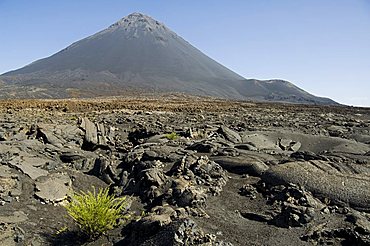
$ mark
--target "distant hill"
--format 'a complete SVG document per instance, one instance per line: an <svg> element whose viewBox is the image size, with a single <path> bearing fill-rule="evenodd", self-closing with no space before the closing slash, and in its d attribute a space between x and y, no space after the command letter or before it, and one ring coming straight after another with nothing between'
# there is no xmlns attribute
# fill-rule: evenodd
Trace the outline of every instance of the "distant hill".
<svg viewBox="0 0 370 246"><path fill-rule="evenodd" d="M148 16L138 13L133 13L115 23L106 29L79 41L51 56L34 62L22 68L8 72L0 76L0 98L52 98L85 97L120 95L133 92L177 92L234 99L241 99L267 101L276 101L317 104L337 104L329 99L314 96L286 81L278 80L271 80L265 81L246 79L208 57L161 23Z"/></svg>

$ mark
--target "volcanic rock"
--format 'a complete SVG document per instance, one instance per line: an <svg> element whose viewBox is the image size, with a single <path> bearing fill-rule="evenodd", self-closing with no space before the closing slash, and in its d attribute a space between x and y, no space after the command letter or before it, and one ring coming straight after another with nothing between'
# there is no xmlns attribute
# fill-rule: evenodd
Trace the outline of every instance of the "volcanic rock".
<svg viewBox="0 0 370 246"><path fill-rule="evenodd" d="M370 210L370 180L367 175L355 174L343 174L326 162L320 161L311 161L309 162L294 162L273 166L263 174L262 179L266 182L275 185L293 183L303 186L314 194L323 198L328 198L333 201L339 203L343 203L351 205L359 209Z"/></svg>
<svg viewBox="0 0 370 246"><path fill-rule="evenodd" d="M49 203L55 203L61 202L65 199L67 198L67 194L70 192L71 182L71 181L68 175L60 173L53 173L55 174L50 174L49 176L41 178L36 182L36 191L35 196L37 197L44 202Z"/></svg>
<svg viewBox="0 0 370 246"><path fill-rule="evenodd" d="M30 156L26 155L28 156L17 156L10 161L9 164L12 167L14 167L19 170L23 173L27 175L31 178L35 180L39 177L48 175L48 171L41 168L39 167L44 165L49 162L51 161L46 159L35 157Z"/></svg>
<svg viewBox="0 0 370 246"><path fill-rule="evenodd" d="M368 109L345 107L301 106L290 104L251 103L174 95L173 97L113 98L57 100L34 100L0 101L0 132L6 133L7 140L0 142L0 219L10 223L0 223L0 244L9 245L67 245L86 244L78 234L63 229L76 227L63 206L55 206L64 201L69 191L82 192L108 187L110 194L130 196L130 212L134 213L133 221L127 221L88 245L180 245L226 245L225 241L238 245L334 245L369 245L369 203L370 147L366 140L370 137L370 116ZM340 137L332 137L327 130L332 125L343 127ZM86 124L81 125L82 119L89 119L93 130L86 135ZM179 138L169 139L165 135L175 131Z"/></svg>
<svg viewBox="0 0 370 246"><path fill-rule="evenodd" d="M259 176L264 172L270 168L265 164L265 163L258 159L245 155L241 155L239 156L232 157L228 156L212 156L211 159L217 163L222 167L230 172L241 174L247 174Z"/></svg>

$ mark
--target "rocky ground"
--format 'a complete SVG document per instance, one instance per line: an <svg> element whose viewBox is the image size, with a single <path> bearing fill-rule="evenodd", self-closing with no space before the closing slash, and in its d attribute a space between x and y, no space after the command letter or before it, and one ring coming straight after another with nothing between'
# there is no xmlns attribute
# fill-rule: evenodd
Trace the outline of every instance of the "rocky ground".
<svg viewBox="0 0 370 246"><path fill-rule="evenodd" d="M253 245L370 245L370 109L345 107L330 107L237 102L179 96L168 96L164 98L72 100L48 100L0 101L0 245ZM72 191L89 191L93 187L109 187L112 194L132 196L131 211L137 214L144 212L140 220L130 221L94 241L86 241L76 233L77 229L63 207Z"/></svg>

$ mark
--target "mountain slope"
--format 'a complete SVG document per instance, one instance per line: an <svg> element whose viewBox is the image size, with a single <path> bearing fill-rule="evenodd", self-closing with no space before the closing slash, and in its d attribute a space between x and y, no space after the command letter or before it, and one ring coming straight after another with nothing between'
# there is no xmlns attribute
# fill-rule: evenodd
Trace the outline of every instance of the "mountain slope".
<svg viewBox="0 0 370 246"><path fill-rule="evenodd" d="M331 103L333 102L315 97L295 87L289 87L289 91L281 82L247 80L208 57L162 24L148 16L138 13L134 13L120 20L108 28L89 37L79 41L51 56L37 61L17 70L6 73L0 76L0 80L4 81L3 91L10 91L13 97L58 97L110 95L117 95L130 91L161 92L181 92L198 95L204 95L236 99L275 100L280 101L296 101L289 98L298 98L304 103Z"/></svg>

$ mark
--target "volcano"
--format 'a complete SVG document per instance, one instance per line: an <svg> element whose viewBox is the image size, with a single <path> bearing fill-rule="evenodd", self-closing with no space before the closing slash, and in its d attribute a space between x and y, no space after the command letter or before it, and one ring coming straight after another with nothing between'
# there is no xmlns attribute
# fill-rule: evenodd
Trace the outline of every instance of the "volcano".
<svg viewBox="0 0 370 246"><path fill-rule="evenodd" d="M215 61L193 46L161 23L146 15L139 13L133 13L113 24L106 29L86 38L76 42L52 56L36 61L22 68L2 74L0 78L0 98L58 98L124 95L134 92L167 93L179 92L192 95L209 96L231 99L267 101L278 101L298 103L329 104L335 104L333 100L314 96L286 81L280 80L271 80L265 81L250 79L246 79Z"/></svg>

